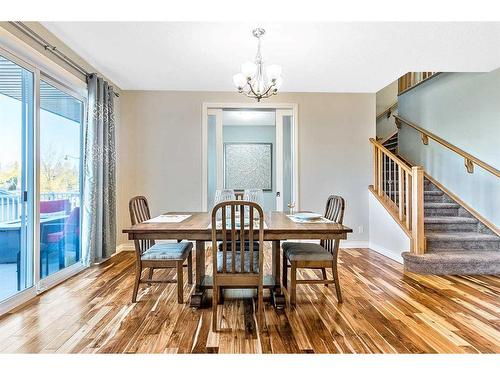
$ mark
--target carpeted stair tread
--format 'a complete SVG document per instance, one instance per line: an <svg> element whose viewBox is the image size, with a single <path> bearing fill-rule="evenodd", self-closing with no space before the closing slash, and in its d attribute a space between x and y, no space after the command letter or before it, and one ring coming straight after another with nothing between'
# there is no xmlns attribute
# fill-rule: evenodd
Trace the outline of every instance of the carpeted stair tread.
<svg viewBox="0 0 500 375"><path fill-rule="evenodd" d="M460 205L456 203L440 202L424 202L424 208L438 208L436 209L445 208L459 208L460 206Z"/></svg>
<svg viewBox="0 0 500 375"><path fill-rule="evenodd" d="M435 253L431 252L421 255L417 255L406 252L402 253L405 263L405 267L407 271L428 274L456 275L479 274L500 274L500 251L496 250L470 251L466 252L460 250L456 251L450 251L443 253Z"/></svg>
<svg viewBox="0 0 500 375"><path fill-rule="evenodd" d="M469 251L465 252L461 250L456 251L440 252L428 252L422 255L418 255L412 254L408 252L403 253L403 257L411 257L413 261L417 261L421 263L440 261L444 262L449 261L464 263L471 261L483 261L490 260L500 261L500 251L495 250L473 251Z"/></svg>
<svg viewBox="0 0 500 375"><path fill-rule="evenodd" d="M424 195L441 196L445 194L441 191L437 190L426 190L425 192L424 190Z"/></svg>
<svg viewBox="0 0 500 375"><path fill-rule="evenodd" d="M427 241L500 241L500 237L499 236L481 233L471 232L431 232L426 234Z"/></svg>
<svg viewBox="0 0 500 375"><path fill-rule="evenodd" d="M451 216L431 216L429 217L425 217L424 219L424 223L436 224L439 223L447 224L462 223L473 223L471 224L477 223L477 219L469 217ZM453 234L456 235L456 233Z"/></svg>

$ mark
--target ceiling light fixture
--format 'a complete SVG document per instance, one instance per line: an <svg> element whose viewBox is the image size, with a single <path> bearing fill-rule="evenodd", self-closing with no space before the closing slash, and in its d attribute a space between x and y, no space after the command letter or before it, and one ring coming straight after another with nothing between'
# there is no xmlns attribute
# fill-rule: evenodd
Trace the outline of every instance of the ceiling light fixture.
<svg viewBox="0 0 500 375"><path fill-rule="evenodd" d="M281 73L283 69L278 65L269 65L264 70L264 62L261 53L261 37L265 34L265 30L261 28L257 28L252 31L253 36L258 39L257 53L255 58L255 62L246 62L241 65L241 72L233 76L233 81L239 92L244 94L248 97L253 98L260 102L261 99L276 95L282 83Z"/></svg>

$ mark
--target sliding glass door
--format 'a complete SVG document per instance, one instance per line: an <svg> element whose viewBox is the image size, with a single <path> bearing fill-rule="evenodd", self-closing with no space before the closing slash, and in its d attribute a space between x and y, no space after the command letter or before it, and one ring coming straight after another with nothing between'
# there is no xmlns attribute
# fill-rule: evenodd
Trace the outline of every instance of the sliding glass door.
<svg viewBox="0 0 500 375"><path fill-rule="evenodd" d="M0 312L5 305L11 305L54 284L82 267L80 228L82 180L82 136L85 110L83 89L80 85L75 91L47 76L35 67L0 48ZM63 270L67 272L54 275Z"/></svg>
<svg viewBox="0 0 500 375"><path fill-rule="evenodd" d="M47 78L43 78L40 82L40 158L39 169L40 190L40 278L44 278L58 271L77 263L81 257L80 225L81 179L81 164L83 108L83 102L71 95L68 90Z"/></svg>
<svg viewBox="0 0 500 375"><path fill-rule="evenodd" d="M33 231L34 225L34 219L33 188L34 184L33 171L34 99L34 73L17 64L12 57L0 51L0 302L34 285L33 271L34 257Z"/></svg>

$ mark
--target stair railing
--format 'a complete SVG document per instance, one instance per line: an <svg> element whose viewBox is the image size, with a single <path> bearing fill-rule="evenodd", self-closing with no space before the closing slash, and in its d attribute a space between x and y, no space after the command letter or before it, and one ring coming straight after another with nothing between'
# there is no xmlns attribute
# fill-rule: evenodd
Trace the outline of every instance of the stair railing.
<svg viewBox="0 0 500 375"><path fill-rule="evenodd" d="M410 167L393 153L376 140L370 137L370 141L373 145L374 159L374 177L373 186L369 186L372 192L389 212L411 239L411 251L416 254L425 254L424 214L424 171L423 167L419 166Z"/></svg>
<svg viewBox="0 0 500 375"><path fill-rule="evenodd" d="M494 167L486 163L463 150L450 143L436 135L409 121L397 115L393 115L396 121L396 124L399 130L403 124L408 126L416 130L420 133L422 141L424 145L429 145L429 139L433 140L464 158L464 165L468 173L474 173L474 164L489 172L497 177L500 177L500 171Z"/></svg>
<svg viewBox="0 0 500 375"><path fill-rule="evenodd" d="M402 76L398 80L398 96L409 90L417 86L431 78L439 74L439 72L409 72Z"/></svg>

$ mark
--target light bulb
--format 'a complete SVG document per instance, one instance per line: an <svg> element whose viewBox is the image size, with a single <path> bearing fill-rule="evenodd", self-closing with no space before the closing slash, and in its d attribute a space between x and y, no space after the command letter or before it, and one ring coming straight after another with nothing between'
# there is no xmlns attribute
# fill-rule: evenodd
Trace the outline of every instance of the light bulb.
<svg viewBox="0 0 500 375"><path fill-rule="evenodd" d="M235 85L238 89L242 88L246 85L247 81L245 77L242 73L238 73L233 76L233 81Z"/></svg>
<svg viewBox="0 0 500 375"><path fill-rule="evenodd" d="M275 88L278 89L280 88L283 82L283 81L282 77L278 77L275 82Z"/></svg>
<svg viewBox="0 0 500 375"><path fill-rule="evenodd" d="M267 76L270 81L278 79L281 76L282 70L281 66L277 65L268 65L266 69Z"/></svg>
<svg viewBox="0 0 500 375"><path fill-rule="evenodd" d="M248 78L252 78L255 75L257 68L256 64L252 62L246 62L241 65L241 71L244 77L248 79Z"/></svg>

